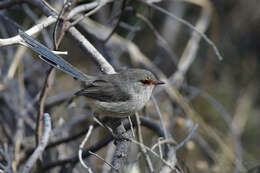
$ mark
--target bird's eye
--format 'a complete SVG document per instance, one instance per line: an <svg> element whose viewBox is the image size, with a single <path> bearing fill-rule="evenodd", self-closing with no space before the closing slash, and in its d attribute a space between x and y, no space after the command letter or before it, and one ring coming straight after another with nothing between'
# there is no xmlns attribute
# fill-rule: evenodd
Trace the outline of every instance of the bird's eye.
<svg viewBox="0 0 260 173"><path fill-rule="evenodd" d="M151 85L152 84L152 80L148 79L146 80L142 80L140 81L142 84L148 86L146 85Z"/></svg>

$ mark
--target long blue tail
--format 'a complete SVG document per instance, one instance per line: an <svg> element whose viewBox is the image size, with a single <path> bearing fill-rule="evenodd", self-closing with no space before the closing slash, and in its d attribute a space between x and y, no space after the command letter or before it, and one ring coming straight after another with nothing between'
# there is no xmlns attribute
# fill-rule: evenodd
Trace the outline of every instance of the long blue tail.
<svg viewBox="0 0 260 173"><path fill-rule="evenodd" d="M82 81L86 81L90 79L91 77L81 72L76 68L70 64L61 57L55 54L48 48L42 44L37 41L33 38L24 32L20 31L19 30L19 34L24 41L25 45L26 46L34 51L39 54L41 59L46 62L50 65L70 75L74 78L78 79Z"/></svg>

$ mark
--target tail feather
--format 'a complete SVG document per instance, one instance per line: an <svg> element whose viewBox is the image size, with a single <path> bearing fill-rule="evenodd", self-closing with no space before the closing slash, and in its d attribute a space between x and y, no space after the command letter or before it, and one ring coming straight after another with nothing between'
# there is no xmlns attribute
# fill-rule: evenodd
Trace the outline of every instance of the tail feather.
<svg viewBox="0 0 260 173"><path fill-rule="evenodd" d="M86 81L90 79L91 77L83 73L73 66L66 61L61 57L55 54L48 48L42 44L37 41L33 38L24 32L20 31L19 30L19 34L23 40L25 46L31 49L35 52L39 54L41 59L46 62L50 65L70 75L74 78L78 79L82 81Z"/></svg>

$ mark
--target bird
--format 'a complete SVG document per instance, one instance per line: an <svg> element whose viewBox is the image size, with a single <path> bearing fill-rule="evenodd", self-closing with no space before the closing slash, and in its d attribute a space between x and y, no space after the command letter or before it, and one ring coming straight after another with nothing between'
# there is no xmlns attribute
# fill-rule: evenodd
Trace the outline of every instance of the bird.
<svg viewBox="0 0 260 173"><path fill-rule="evenodd" d="M157 79L153 73L145 69L131 68L119 71L118 73L110 74L101 74L96 76L88 75L83 73L59 56L53 53L50 49L46 47L24 32L19 31L19 34L23 40L22 45L28 47L40 55L40 58L52 66L68 74L77 79L82 81L83 85L82 89L75 93L76 96L82 96L86 97L86 101L94 112L101 116L105 116L117 118L123 118L134 114L143 108L150 98L152 94L154 88L158 85L164 84L164 82Z"/></svg>

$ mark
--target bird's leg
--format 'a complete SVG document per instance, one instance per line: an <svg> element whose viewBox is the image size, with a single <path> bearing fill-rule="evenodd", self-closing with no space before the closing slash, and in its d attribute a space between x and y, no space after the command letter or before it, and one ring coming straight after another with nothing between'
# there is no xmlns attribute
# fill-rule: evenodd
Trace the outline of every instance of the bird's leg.
<svg viewBox="0 0 260 173"><path fill-rule="evenodd" d="M112 122L114 126L112 126L113 132L112 134L115 140L114 143L116 146L118 142L126 141L130 141L129 137L125 128L123 124L123 120L122 118L118 119L120 118L111 118Z"/></svg>
<svg viewBox="0 0 260 173"><path fill-rule="evenodd" d="M122 118L116 118L104 117L107 119L106 123L102 123L105 121L102 121L99 117L94 115L94 117L93 115L95 121L101 126L108 130L115 140L116 141L121 140L125 140L129 141L129 139L125 137L124 136L123 134L127 131L123 128L121 128L125 130L120 130L120 132L117 130L116 130L119 125L120 127Z"/></svg>

